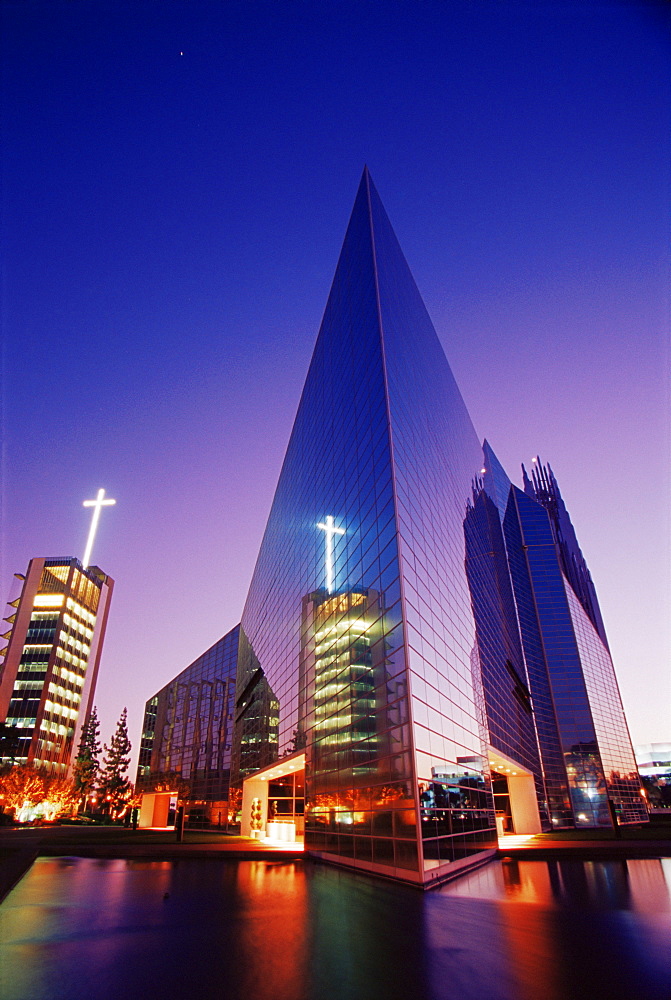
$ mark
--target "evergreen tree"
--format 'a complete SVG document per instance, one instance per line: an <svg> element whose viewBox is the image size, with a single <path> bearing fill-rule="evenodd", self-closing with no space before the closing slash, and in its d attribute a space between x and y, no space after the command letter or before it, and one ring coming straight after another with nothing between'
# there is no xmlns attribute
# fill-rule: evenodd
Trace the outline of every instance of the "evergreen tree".
<svg viewBox="0 0 671 1000"><path fill-rule="evenodd" d="M74 780L75 790L81 795L85 805L87 797L94 791L100 770L99 756L101 751L101 745L99 740L100 726L95 705L87 722L83 727L78 750L74 763Z"/></svg>
<svg viewBox="0 0 671 1000"><path fill-rule="evenodd" d="M116 812L127 800L132 790L132 786L127 776L132 746L128 736L127 723L127 709L124 708L109 746L105 743L104 750L102 781L104 786L105 799L109 804L110 811Z"/></svg>

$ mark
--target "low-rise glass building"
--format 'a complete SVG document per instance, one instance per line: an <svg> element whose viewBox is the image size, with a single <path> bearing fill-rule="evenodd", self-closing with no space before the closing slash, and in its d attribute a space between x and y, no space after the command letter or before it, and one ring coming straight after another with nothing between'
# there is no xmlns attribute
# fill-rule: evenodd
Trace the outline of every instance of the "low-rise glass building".
<svg viewBox="0 0 671 1000"><path fill-rule="evenodd" d="M240 626L236 626L147 701L143 721L136 786L137 790L149 794L157 793L183 801L189 822L226 826L229 818L229 788L232 730L232 718ZM174 819L174 801L172 810L164 810L159 825Z"/></svg>

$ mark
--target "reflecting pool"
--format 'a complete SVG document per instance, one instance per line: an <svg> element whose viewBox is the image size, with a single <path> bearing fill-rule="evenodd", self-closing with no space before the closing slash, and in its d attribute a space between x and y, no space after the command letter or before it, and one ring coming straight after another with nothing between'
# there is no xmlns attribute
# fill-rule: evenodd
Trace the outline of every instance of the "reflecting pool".
<svg viewBox="0 0 671 1000"><path fill-rule="evenodd" d="M39 860L0 907L0 997L4 1000L119 1000L127 998L258 1000L575 1000L668 1000L671 996L671 859L618 862L498 862L429 893L309 863L208 861L148 862L63 858Z"/></svg>

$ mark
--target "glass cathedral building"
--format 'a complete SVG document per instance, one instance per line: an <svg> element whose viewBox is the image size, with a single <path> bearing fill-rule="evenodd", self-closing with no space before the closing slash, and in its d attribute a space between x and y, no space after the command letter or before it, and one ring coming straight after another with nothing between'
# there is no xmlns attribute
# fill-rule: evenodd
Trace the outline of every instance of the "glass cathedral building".
<svg viewBox="0 0 671 1000"><path fill-rule="evenodd" d="M551 501L513 488L487 443L483 451L438 339L368 171L364 170L323 318L242 617L235 698L232 780L241 792L242 832L259 836L267 825L280 830L290 802L297 803L289 840L304 830L306 849L324 859L425 885L487 858L497 843L497 817L512 799L508 828L546 829L555 819L572 826L591 800L588 822L609 822L607 782L617 769L630 799L638 793L627 755L631 749L602 630L560 570L551 584L515 561L531 542L534 518L520 514L519 503L531 505L548 528L548 561L561 547L552 533ZM553 624L538 618L542 593L550 604L560 595L566 629L573 629L573 660L547 657ZM586 725L586 715L594 716L599 684L612 685L602 722ZM575 711L573 728L557 720L558 702L566 695ZM613 753L598 772L599 739L607 737ZM577 708L577 674L590 673ZM564 522L562 539L570 551L572 539Z"/></svg>

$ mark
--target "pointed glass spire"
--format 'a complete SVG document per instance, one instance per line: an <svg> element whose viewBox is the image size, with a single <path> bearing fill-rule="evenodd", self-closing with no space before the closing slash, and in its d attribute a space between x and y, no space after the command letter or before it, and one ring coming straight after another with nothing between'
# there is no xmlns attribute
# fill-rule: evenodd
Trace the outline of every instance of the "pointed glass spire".
<svg viewBox="0 0 671 1000"><path fill-rule="evenodd" d="M501 519L505 516L506 509L509 497L511 482L488 441L483 441L483 455L484 461L483 470L483 479L485 489L498 508Z"/></svg>
<svg viewBox="0 0 671 1000"><path fill-rule="evenodd" d="M474 625L464 570L464 518L472 480L482 465L482 451L441 346L369 173L364 169L313 354L242 619L233 771L238 778L286 753L303 749L306 756L306 846L312 851L418 882L427 881L447 866L494 843L479 683ZM465 809L463 788L468 788L469 808L477 808L467 829L451 808Z"/></svg>

